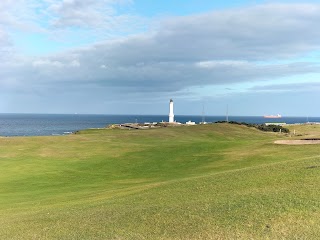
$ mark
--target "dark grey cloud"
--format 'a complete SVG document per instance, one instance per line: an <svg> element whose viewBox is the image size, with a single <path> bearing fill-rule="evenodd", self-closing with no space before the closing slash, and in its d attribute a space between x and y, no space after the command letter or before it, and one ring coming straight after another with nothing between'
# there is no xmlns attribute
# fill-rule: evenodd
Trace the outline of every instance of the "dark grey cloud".
<svg viewBox="0 0 320 240"><path fill-rule="evenodd" d="M54 58L38 60L33 61L26 69L26 75L32 75L36 79L38 83L47 84L52 83L64 85L94 85L103 88L110 89L114 92L124 92L128 93L132 92L136 93L155 92L161 93L170 92L177 92L192 87L228 84L266 80L275 78L315 72L319 72L319 64L303 62L280 64L258 64L254 62L236 61L214 61L192 62L138 62L134 64L129 64L125 58L122 65L120 57L117 59L115 55L111 58L105 55L107 52L100 47L94 50L84 50L71 53L70 55L58 56Z"/></svg>
<svg viewBox="0 0 320 240"><path fill-rule="evenodd" d="M239 9L215 12L199 15L184 17L173 18L164 22L160 27L157 32L144 38L132 38L122 42L121 46L117 45L113 47L119 50L119 54L125 54L128 60L137 58L145 60L168 61L192 61L215 60L265 60L298 56L312 50L319 48L319 41L320 33L315 30L320 19L320 5L302 4L290 4L286 5L280 4L269 4L258 6Z"/></svg>

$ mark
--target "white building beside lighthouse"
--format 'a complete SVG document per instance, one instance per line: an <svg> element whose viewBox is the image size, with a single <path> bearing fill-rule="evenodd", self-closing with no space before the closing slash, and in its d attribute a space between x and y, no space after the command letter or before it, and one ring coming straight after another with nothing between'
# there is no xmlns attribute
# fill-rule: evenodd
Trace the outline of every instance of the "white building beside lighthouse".
<svg viewBox="0 0 320 240"><path fill-rule="evenodd" d="M174 100L170 99L169 108L169 123L173 123L174 122L174 118L173 105L173 101Z"/></svg>

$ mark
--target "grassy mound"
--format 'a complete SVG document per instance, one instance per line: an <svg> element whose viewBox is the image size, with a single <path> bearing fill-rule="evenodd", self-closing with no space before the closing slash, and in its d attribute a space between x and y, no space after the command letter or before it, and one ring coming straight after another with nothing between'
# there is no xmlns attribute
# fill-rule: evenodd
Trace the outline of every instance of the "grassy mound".
<svg viewBox="0 0 320 240"><path fill-rule="evenodd" d="M284 138L277 134L261 132L256 129L227 124L210 125L155 129L144 131L110 129L81 131L80 134L54 137L0 138L0 239L198 239L299 238L313 239L320 234L320 205L319 200L320 167L319 146L285 146L273 144L274 140Z"/></svg>

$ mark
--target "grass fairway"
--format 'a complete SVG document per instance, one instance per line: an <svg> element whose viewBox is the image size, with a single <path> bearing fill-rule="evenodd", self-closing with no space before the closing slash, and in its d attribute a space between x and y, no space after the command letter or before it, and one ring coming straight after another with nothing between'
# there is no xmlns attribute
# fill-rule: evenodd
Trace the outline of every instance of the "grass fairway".
<svg viewBox="0 0 320 240"><path fill-rule="evenodd" d="M144 130L86 130L74 135L55 137L0 138L0 239L317 239L320 233L320 145L308 145L294 146L273 144L274 140L289 138L282 135L263 132L243 126L224 124L189 126ZM298 131L305 135L320 136L320 126L307 127L299 126Z"/></svg>

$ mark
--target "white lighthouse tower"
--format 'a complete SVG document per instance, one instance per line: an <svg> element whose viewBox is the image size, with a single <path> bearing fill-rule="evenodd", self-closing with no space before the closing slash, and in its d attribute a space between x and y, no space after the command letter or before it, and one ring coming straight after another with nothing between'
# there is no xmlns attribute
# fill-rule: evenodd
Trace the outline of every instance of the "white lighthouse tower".
<svg viewBox="0 0 320 240"><path fill-rule="evenodd" d="M173 100L171 99L170 98L169 109L169 123L173 123L174 121L173 105Z"/></svg>

